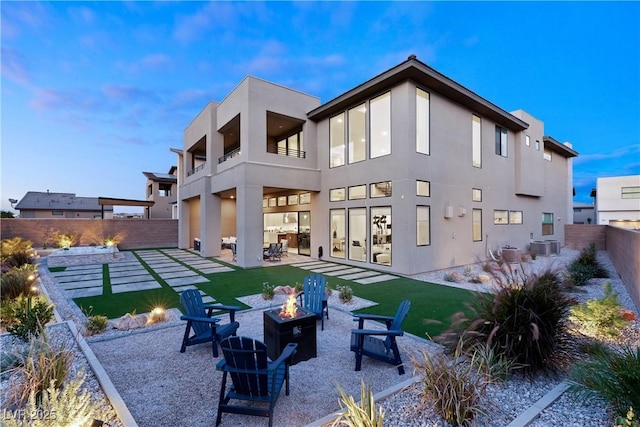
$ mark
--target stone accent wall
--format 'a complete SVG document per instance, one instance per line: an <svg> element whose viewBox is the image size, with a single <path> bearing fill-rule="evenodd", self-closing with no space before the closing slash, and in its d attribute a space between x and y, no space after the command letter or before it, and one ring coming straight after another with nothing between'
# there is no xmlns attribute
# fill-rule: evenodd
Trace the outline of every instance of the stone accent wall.
<svg viewBox="0 0 640 427"><path fill-rule="evenodd" d="M612 262L625 285L637 308L640 310L640 232L628 229L621 228L610 226L606 226L606 233L607 251Z"/></svg>
<svg viewBox="0 0 640 427"><path fill-rule="evenodd" d="M600 225L568 224L564 226L565 236L565 245L567 248L579 250L588 247L592 242L595 243L597 250L606 250L607 225Z"/></svg>
<svg viewBox="0 0 640 427"><path fill-rule="evenodd" d="M47 233L51 230L56 230L61 233L77 235L79 239L76 245L81 246L86 246L99 243L102 238L112 236L120 236L118 247L123 250L141 248L164 247L178 247L178 220L168 219L130 219L124 220L104 219L35 219L13 218L0 220L0 235L2 239L17 237L32 241L34 247L40 247L44 246Z"/></svg>

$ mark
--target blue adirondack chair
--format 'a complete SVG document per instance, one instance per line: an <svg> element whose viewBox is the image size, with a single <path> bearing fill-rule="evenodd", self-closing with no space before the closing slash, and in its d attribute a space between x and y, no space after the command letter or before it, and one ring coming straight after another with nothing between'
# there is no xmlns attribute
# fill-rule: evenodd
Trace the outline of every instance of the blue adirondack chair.
<svg viewBox="0 0 640 427"><path fill-rule="evenodd" d="M237 306L213 305L204 305L200 292L194 289L183 291L180 296L180 300L185 313L180 319L187 321L186 329L184 335L180 352L185 352L187 346L208 342L212 342L213 352L213 357L218 357L218 345L223 339L236 334L239 324L235 319L235 312L241 308ZM213 311L229 311L230 323L220 325L221 318L212 317ZM194 335L189 336L192 329Z"/></svg>
<svg viewBox="0 0 640 427"><path fill-rule="evenodd" d="M217 427L221 421L222 413L231 413L247 415L269 417L269 427L273 425L273 412L283 384L285 385L285 394L289 396L289 365L297 347L297 343L289 343L275 361L269 362L267 355L267 348L265 344L252 338L235 336L224 339L220 344L223 354L223 359L216 364L216 369L223 372L216 423ZM230 404L231 400L245 401L247 405ZM227 379L229 375L232 383L227 391Z"/></svg>
<svg viewBox="0 0 640 427"><path fill-rule="evenodd" d="M394 317L370 314L355 314L353 319L359 322L358 329L352 330L351 341L351 351L355 351L356 361L355 371L361 371L362 355L367 356L380 361L392 364L397 367L400 375L405 373L396 340L396 336L402 336L404 332L402 331L401 327L408 313L410 306L410 301L404 300L400 304ZM386 323L387 330L382 330L364 329L364 320L374 320Z"/></svg>
<svg viewBox="0 0 640 427"><path fill-rule="evenodd" d="M317 319L321 319L321 330L324 330L324 317L329 318L328 311L328 301L326 291L326 277L320 274L312 274L305 277L303 281L304 286L303 291L298 294L300 301L300 305L306 310L315 314Z"/></svg>

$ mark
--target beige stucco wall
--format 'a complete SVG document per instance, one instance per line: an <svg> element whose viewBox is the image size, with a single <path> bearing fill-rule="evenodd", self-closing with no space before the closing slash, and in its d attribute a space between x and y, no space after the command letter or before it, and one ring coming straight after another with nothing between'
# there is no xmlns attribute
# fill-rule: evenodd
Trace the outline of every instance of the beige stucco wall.
<svg viewBox="0 0 640 427"><path fill-rule="evenodd" d="M606 177L597 179L596 205L598 212L598 224L604 225L616 222L616 226L621 226L627 228L634 228L640 220L640 199L622 199L621 192L622 187L640 187L640 175L634 175L632 176ZM629 224L624 225L619 221L629 221Z"/></svg>

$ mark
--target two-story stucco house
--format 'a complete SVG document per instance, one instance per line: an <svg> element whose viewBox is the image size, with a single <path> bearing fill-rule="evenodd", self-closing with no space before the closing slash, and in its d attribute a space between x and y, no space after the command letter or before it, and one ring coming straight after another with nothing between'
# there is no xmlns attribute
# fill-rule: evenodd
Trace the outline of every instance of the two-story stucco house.
<svg viewBox="0 0 640 427"><path fill-rule="evenodd" d="M197 238L202 256L218 256L222 238L233 236L237 241L237 264L246 267L262 265L264 246L271 242L286 242L290 251L338 262L404 274L412 274L486 260L488 251L509 245L526 251L531 240L564 240L564 224L572 220L572 159L578 153L545 134L543 122L521 110L509 113L411 56L405 61L324 104L316 97L248 76L222 102L210 102L185 129L183 150L179 150L179 247L191 247Z"/></svg>
<svg viewBox="0 0 640 427"><path fill-rule="evenodd" d="M177 198L177 177L176 175L177 167L173 165L167 173L142 172L147 179L146 188L146 200L155 202L151 206L145 207L145 217L149 219L177 219L175 209Z"/></svg>

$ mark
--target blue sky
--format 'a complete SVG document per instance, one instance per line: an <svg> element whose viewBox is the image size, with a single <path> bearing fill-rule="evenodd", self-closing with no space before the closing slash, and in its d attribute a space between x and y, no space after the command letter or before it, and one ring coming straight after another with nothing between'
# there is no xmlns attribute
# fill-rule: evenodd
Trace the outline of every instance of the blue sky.
<svg viewBox="0 0 640 427"><path fill-rule="evenodd" d="M141 172L167 172L177 159L169 148L182 148L182 131L208 101L220 101L248 74L320 97L323 103L406 59L410 54L507 111L522 109L545 122L545 133L562 142L569 141L580 154L574 162L575 201L590 202L589 194L598 177L640 174L640 3L636 2L299 2L129 2L1 2L1 210L10 209L8 198L21 199L27 191L73 192L78 195L144 199L146 179Z"/></svg>

